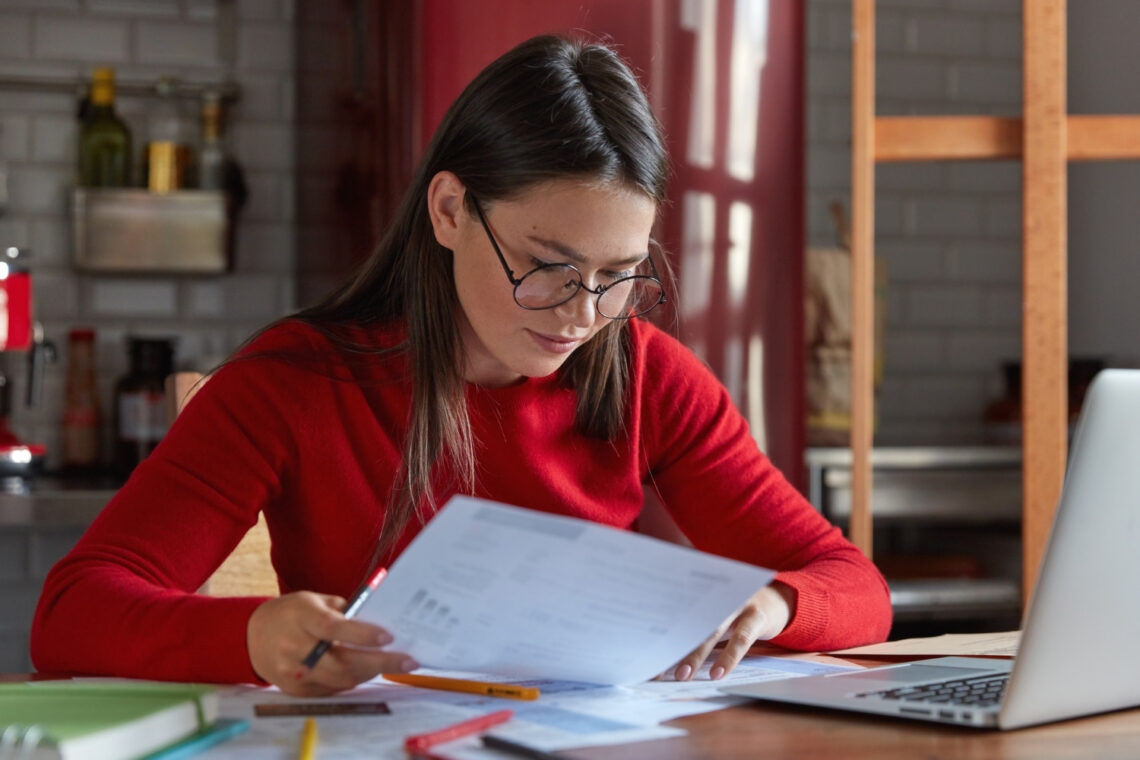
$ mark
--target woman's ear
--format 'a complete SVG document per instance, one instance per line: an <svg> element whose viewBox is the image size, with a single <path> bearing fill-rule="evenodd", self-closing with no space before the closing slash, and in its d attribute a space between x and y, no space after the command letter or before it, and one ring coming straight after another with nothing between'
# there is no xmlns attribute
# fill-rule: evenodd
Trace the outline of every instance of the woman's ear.
<svg viewBox="0 0 1140 760"><path fill-rule="evenodd" d="M460 236L460 224L465 213L464 202L466 188L456 175L448 171L441 171L432 178L427 193L428 210L436 240L441 246L453 251Z"/></svg>

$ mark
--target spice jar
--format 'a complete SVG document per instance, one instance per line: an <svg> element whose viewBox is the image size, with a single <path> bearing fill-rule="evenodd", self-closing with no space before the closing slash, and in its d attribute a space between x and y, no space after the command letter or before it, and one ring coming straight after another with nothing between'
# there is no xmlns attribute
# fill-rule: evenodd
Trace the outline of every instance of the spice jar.
<svg viewBox="0 0 1140 760"><path fill-rule="evenodd" d="M173 348L171 340L158 338L131 338L129 346L130 360L130 372L118 381L115 391L115 462L116 470L123 476L129 475L136 465L153 451L166 432L167 426L164 398L164 378L171 373L173 365Z"/></svg>

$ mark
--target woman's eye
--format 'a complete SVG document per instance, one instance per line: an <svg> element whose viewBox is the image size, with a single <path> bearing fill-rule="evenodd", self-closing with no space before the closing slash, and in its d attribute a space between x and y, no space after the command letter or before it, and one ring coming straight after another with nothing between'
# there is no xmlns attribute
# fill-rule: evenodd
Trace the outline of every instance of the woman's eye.
<svg viewBox="0 0 1140 760"><path fill-rule="evenodd" d="M531 255L530 257L531 264L535 267L540 267L549 266L550 262L539 259Z"/></svg>
<svg viewBox="0 0 1140 760"><path fill-rule="evenodd" d="M620 271L605 271L601 272L602 276L612 281L616 281L616 280L631 276L633 272L632 268Z"/></svg>

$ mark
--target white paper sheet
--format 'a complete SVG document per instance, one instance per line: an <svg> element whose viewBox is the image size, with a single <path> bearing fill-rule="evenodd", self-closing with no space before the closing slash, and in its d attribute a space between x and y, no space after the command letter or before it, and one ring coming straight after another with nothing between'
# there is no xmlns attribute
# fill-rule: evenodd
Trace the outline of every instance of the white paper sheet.
<svg viewBox="0 0 1140 760"><path fill-rule="evenodd" d="M450 500L403 553L356 617L385 627L396 639L388 648L410 654L424 666L609 684L637 683L656 676L683 658L775 575L773 571L703 553L636 534L580 520L459 496Z"/></svg>

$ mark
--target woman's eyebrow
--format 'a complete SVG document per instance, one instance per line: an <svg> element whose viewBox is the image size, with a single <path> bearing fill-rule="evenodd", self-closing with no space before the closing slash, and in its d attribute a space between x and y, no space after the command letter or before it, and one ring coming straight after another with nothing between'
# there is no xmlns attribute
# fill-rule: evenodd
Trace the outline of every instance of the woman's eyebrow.
<svg viewBox="0 0 1140 760"><path fill-rule="evenodd" d="M553 251L579 264L589 264L587 257L569 246L562 243L535 236L527 236L527 240ZM624 266L637 264L649 257L649 253L645 252L612 262L603 262L608 266Z"/></svg>

